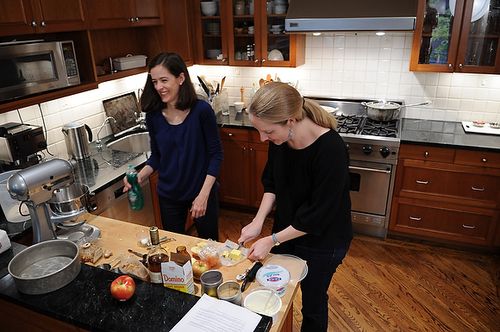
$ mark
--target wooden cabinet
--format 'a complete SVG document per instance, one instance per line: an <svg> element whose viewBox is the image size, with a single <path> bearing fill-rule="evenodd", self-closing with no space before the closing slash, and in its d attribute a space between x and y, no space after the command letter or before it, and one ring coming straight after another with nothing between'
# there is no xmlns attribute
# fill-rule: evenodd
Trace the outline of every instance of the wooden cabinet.
<svg viewBox="0 0 500 332"><path fill-rule="evenodd" d="M415 71L486 73L500 73L500 1L496 0L419 0L416 27L414 35L410 66L410 70Z"/></svg>
<svg viewBox="0 0 500 332"><path fill-rule="evenodd" d="M158 25L163 24L162 5L162 0L86 0L87 9L90 22L91 29L104 29Z"/></svg>
<svg viewBox="0 0 500 332"><path fill-rule="evenodd" d="M489 151L477 151L403 144L400 148L400 154L397 169L390 224L390 233L421 237L443 242L488 247L498 247L498 239L500 231L500 153Z"/></svg>
<svg viewBox="0 0 500 332"><path fill-rule="evenodd" d="M196 25L196 32L197 63L204 64L226 64L240 66L270 66L295 67L305 63L305 36L300 34L284 34L284 27L286 12L273 13L274 7L267 4L266 0L220 0L217 16L208 16L204 14L201 8L200 0L195 0L194 9Z"/></svg>
<svg viewBox="0 0 500 332"><path fill-rule="evenodd" d="M183 59L187 66L194 65L194 57L192 29L192 4L190 0L164 0L164 13L165 17L164 22L164 28L166 35L166 45L165 50L169 52L177 52Z"/></svg>
<svg viewBox="0 0 500 332"><path fill-rule="evenodd" d="M84 12L82 4L82 0L2 0L0 3L0 36L10 36L23 34L44 33L84 30L86 27Z"/></svg>
<svg viewBox="0 0 500 332"><path fill-rule="evenodd" d="M221 137L223 145L224 159L221 169L220 178L220 202L249 207L258 207L262 198L263 192L263 187L261 181L261 176L267 161L267 156L268 144L260 141L258 132L254 129L232 128L221 128Z"/></svg>

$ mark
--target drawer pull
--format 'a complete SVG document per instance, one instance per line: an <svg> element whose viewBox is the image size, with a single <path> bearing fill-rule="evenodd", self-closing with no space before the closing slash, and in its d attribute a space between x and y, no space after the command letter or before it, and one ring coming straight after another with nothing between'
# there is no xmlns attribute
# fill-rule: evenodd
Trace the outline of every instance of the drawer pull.
<svg viewBox="0 0 500 332"><path fill-rule="evenodd" d="M481 160L484 164L485 162L486 164L487 160L486 158L482 158Z"/></svg>
<svg viewBox="0 0 500 332"><path fill-rule="evenodd" d="M416 180L417 185L418 184L422 184L425 185L429 184L429 181Z"/></svg>
<svg viewBox="0 0 500 332"><path fill-rule="evenodd" d="M429 157L429 152L427 151L426 150L424 154L425 158Z"/></svg>
<svg viewBox="0 0 500 332"><path fill-rule="evenodd" d="M228 136L232 137L233 135L233 133L228 133Z"/></svg>
<svg viewBox="0 0 500 332"><path fill-rule="evenodd" d="M413 221L421 221L422 218L421 217L417 217L409 216L409 219Z"/></svg>
<svg viewBox="0 0 500 332"><path fill-rule="evenodd" d="M477 228L473 225L469 225L463 224L462 227L468 229L474 229Z"/></svg>
<svg viewBox="0 0 500 332"><path fill-rule="evenodd" d="M478 188L473 186L472 185L471 190L479 192L481 192L485 191L485 188L484 187L480 188Z"/></svg>

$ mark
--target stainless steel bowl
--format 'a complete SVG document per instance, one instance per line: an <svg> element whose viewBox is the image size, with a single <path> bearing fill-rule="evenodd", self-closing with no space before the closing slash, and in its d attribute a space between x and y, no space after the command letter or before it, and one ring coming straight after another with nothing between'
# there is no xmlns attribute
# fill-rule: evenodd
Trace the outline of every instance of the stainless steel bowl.
<svg viewBox="0 0 500 332"><path fill-rule="evenodd" d="M53 193L53 197L48 201L50 207L52 211L58 214L71 214L87 209L91 210L89 207L89 190L88 186L77 183L74 183L69 186L55 190Z"/></svg>
<svg viewBox="0 0 500 332"><path fill-rule="evenodd" d="M68 240L49 240L31 246L18 253L10 262L8 266L8 271L13 278L19 292L27 294L43 294L51 292L61 288L73 281L80 272L81 266L78 245Z"/></svg>

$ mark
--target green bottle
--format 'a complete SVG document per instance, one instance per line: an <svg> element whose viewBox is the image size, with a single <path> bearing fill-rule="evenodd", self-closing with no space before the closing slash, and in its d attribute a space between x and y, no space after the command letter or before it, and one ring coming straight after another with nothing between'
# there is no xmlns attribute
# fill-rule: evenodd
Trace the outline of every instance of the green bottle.
<svg viewBox="0 0 500 332"><path fill-rule="evenodd" d="M134 165L128 165L128 169L126 173L127 180L132 187L128 192L128 196L129 204L132 210L141 210L144 205L144 196L141 187L138 182L138 176L137 172L133 166Z"/></svg>

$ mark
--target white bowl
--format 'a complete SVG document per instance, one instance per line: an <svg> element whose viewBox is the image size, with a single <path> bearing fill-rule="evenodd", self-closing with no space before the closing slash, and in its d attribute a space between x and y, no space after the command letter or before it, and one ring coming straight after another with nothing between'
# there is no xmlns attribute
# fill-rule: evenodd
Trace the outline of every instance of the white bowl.
<svg viewBox="0 0 500 332"><path fill-rule="evenodd" d="M268 60L273 61L284 61L284 58L282 52L277 49L274 49L270 51L268 55Z"/></svg>
<svg viewBox="0 0 500 332"><path fill-rule="evenodd" d="M276 5L275 5L273 9L275 14L285 14L287 10L287 6L283 4L284 5L278 4Z"/></svg>
<svg viewBox="0 0 500 332"><path fill-rule="evenodd" d="M200 2L201 6L201 10L204 16L212 16L216 14L217 10L217 2L215 1L202 1L204 2Z"/></svg>
<svg viewBox="0 0 500 332"><path fill-rule="evenodd" d="M275 315L279 312L282 306L282 302L280 297L276 293L274 290L267 288L257 288L246 296L243 303L244 307L254 312L268 316L272 317L274 319Z"/></svg>

